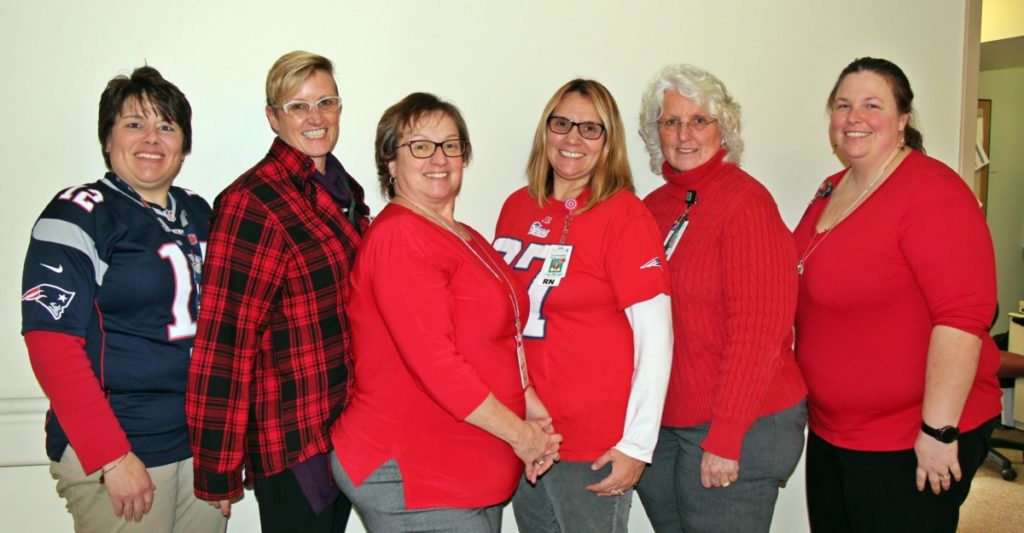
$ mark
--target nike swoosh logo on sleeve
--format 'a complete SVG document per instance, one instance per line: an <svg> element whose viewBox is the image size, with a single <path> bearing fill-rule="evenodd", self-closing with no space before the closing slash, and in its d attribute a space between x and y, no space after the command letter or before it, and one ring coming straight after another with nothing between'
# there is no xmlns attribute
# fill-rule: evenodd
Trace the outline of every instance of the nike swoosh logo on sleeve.
<svg viewBox="0 0 1024 533"><path fill-rule="evenodd" d="M660 258L656 257L643 264L639 269L654 268L661 268L661 263Z"/></svg>
<svg viewBox="0 0 1024 533"><path fill-rule="evenodd" d="M59 265L55 267L44 263L40 263L40 265L58 274L62 273L63 271L63 265Z"/></svg>

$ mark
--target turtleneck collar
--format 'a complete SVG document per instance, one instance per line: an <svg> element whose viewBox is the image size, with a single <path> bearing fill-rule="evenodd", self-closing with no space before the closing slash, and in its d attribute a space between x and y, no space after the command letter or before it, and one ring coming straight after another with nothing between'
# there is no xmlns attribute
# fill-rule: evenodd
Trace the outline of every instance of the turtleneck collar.
<svg viewBox="0 0 1024 533"><path fill-rule="evenodd" d="M726 150L721 149L707 161L694 169L687 171L679 171L675 169L666 161L662 164L662 170L663 176L670 184L682 187L693 188L706 184L711 179L718 174L717 170L724 165L723 160L726 154Z"/></svg>

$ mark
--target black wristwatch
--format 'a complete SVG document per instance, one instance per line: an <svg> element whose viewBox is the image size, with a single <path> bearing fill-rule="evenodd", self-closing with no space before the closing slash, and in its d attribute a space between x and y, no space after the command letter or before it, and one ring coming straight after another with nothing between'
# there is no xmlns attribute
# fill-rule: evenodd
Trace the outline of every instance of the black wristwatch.
<svg viewBox="0 0 1024 533"><path fill-rule="evenodd" d="M948 444L955 442L958 440L960 434L959 429L953 426L946 426L936 429L922 422L921 428L924 433L943 443Z"/></svg>

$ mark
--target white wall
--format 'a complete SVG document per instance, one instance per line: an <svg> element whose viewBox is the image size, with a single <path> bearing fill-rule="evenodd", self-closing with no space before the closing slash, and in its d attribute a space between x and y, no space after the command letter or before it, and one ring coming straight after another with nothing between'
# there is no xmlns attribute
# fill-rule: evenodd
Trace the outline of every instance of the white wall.
<svg viewBox="0 0 1024 533"><path fill-rule="evenodd" d="M40 397L18 332L21 262L32 223L45 202L60 188L97 179L104 169L95 130L97 97L108 79L147 61L185 91L194 107L194 149L177 181L211 199L228 183L262 156L273 137L263 118L263 82L267 68L281 53L301 47L333 58L345 106L337 155L370 190L374 188L372 145L376 121L386 107L415 89L434 92L459 104L469 125L475 152L457 209L458 217L490 235L500 202L523 182L523 166L542 106L557 87L575 75L599 79L616 95L629 131L636 131L639 96L646 81L666 62L693 62L714 71L744 107L745 167L774 193L787 223L795 224L820 180L840 165L829 151L824 101L837 73L853 58L866 55L884 56L903 66L912 81L929 153L956 168L958 154L964 1L960 0L864 0L856 4L812 1L695 0L466 2L453 0L352 2L315 0L299 3L262 0L182 1L157 5L121 0L90 2L58 0L47 2L8 2L0 19L0 101L5 102L0 138L0 162L10 203L0 210L0 245L11 259L0 264L0 317L8 326L0 338L0 398ZM68 523L41 467L0 469L0 521L16 521L4 530L65 531ZM784 492L776 522L777 531L804 531L803 482L799 474ZM629 136L629 149L640 195L660 184L651 173L638 135ZM11 464L11 453L43 458L41 446L15 445L0 408L0 464ZM648 528L639 506L634 513L634 531ZM248 530L240 516L232 522L232 531ZM21 437L40 442L41 413L36 434ZM33 468L31 485L22 481ZM374 212L383 204L373 196Z"/></svg>
<svg viewBox="0 0 1024 533"><path fill-rule="evenodd" d="M1007 312L1017 310L1018 301L1024 299L1024 149L1024 101L1024 67L985 71L980 74L979 98L992 100L992 119L990 133L990 159L987 220L992 234L997 260L997 277L999 292L1000 316L993 332L1005 332L1008 328Z"/></svg>

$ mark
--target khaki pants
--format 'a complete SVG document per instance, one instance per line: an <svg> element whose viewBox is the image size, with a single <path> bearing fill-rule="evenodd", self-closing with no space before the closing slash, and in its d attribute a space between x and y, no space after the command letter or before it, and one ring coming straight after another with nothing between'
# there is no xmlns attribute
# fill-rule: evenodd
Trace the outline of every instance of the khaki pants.
<svg viewBox="0 0 1024 533"><path fill-rule="evenodd" d="M50 473L57 481L57 492L66 502L66 507L73 518L75 531L79 533L208 533L222 533L226 531L227 519L221 516L219 511L193 495L193 464L191 458L172 464L146 469L156 487L152 509L140 522L127 522L115 514L105 486L99 483L100 471L87 476L70 445L65 451L60 462L51 462Z"/></svg>

